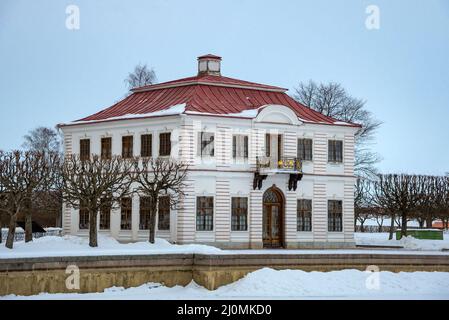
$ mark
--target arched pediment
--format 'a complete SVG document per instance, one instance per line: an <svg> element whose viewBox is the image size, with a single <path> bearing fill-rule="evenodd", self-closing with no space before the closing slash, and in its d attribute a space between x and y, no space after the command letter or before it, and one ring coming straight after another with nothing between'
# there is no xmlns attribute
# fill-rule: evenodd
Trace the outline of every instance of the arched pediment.
<svg viewBox="0 0 449 320"><path fill-rule="evenodd" d="M263 122L276 123L296 125L300 125L302 122L298 118L294 111L290 108L286 106L282 105L270 105L262 106L258 115L255 120L258 122Z"/></svg>

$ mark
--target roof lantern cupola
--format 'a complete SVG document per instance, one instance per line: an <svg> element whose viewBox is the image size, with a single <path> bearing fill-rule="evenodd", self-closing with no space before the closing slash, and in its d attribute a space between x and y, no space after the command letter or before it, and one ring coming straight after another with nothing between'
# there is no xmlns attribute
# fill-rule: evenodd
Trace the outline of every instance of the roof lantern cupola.
<svg viewBox="0 0 449 320"><path fill-rule="evenodd" d="M221 62L222 58L219 56L209 54L201 56L198 57L198 76L204 75L208 75L221 76Z"/></svg>

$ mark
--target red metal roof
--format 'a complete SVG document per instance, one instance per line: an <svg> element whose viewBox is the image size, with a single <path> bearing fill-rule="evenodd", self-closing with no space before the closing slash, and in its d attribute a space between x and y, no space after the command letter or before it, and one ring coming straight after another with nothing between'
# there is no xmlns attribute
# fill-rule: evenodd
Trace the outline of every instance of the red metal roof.
<svg viewBox="0 0 449 320"><path fill-rule="evenodd" d="M199 55L198 60L203 59L211 59L222 60L222 57L215 55L211 54L208 54L204 55L200 56Z"/></svg>
<svg viewBox="0 0 449 320"><path fill-rule="evenodd" d="M92 115L76 121L106 121L112 118L126 117L128 115L144 115L154 112L168 109L174 105L185 104L185 114L190 111L211 114L222 115L239 113L246 110L256 109L265 105L272 104L283 105L291 108L302 121L324 124L335 125L336 120L315 111L299 103L285 93L287 89L219 76L205 75L181 79L134 89L132 94L110 107Z"/></svg>

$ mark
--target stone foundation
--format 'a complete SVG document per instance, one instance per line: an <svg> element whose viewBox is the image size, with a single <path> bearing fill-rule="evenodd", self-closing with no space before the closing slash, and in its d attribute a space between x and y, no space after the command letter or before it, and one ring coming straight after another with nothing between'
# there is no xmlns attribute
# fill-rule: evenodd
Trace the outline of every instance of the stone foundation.
<svg viewBox="0 0 449 320"><path fill-rule="evenodd" d="M134 287L150 282L161 283L169 287L177 285L185 286L193 280L199 284L211 290L238 280L250 272L266 267L277 269L295 269L307 271L329 271L347 269L354 269L365 270L370 265L377 265L381 271L399 272L404 271L442 271L449 272L449 255L395 254L356 253L340 254L327 253L319 254L285 254L280 249L279 254L238 254L209 255L177 254L134 256L65 257L9 259L0 260L0 296L11 294L22 295L34 295L42 292L57 293L74 293L101 292L105 289L113 286L124 287ZM66 267L76 265L80 271L80 290L71 290L66 287L66 280L70 274L66 274Z"/></svg>

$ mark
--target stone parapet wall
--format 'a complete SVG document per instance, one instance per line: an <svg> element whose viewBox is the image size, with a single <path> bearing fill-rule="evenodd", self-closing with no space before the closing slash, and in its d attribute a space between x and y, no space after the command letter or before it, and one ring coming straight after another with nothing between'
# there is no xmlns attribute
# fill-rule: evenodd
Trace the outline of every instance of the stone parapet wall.
<svg viewBox="0 0 449 320"><path fill-rule="evenodd" d="M371 265L377 265L381 271L397 272L404 271L444 271L449 272L449 254L404 254L364 253L357 252L351 253L318 253L292 254L280 252L279 254L228 254L216 255L194 254L175 254L153 255L115 256L61 257L6 259L0 260L0 296L11 294L22 295L34 295L42 292L57 293L74 293L101 292L105 289L113 286L128 287L138 286L150 282L161 283L169 287L177 285L185 286L193 280L200 285L212 290L240 279L250 272L266 267L277 269L295 269L307 271L327 271L347 269L355 269L364 270ZM69 266L77 266L80 271L80 290L69 290L66 286L66 280L69 276L65 269Z"/></svg>

